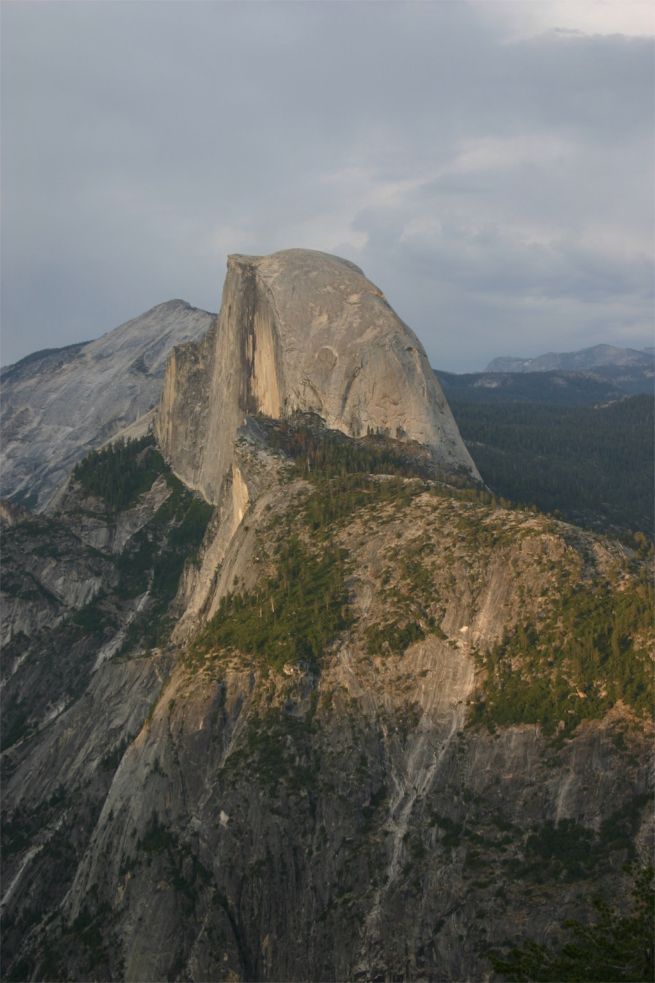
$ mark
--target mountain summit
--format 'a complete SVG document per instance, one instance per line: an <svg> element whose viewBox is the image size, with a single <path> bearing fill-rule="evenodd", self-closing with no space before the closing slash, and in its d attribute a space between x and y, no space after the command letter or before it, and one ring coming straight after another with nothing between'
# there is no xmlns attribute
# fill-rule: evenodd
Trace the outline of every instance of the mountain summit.
<svg viewBox="0 0 655 983"><path fill-rule="evenodd" d="M356 438L373 432L430 446L436 464L479 477L419 340L392 310L381 291L352 262L321 252L293 248L267 256L230 255L220 314L215 326L202 340L176 348L168 367L156 428L157 438L178 477L216 503L223 481L230 468L235 437L246 415L262 414L279 420L300 413L318 414L328 427Z"/></svg>
<svg viewBox="0 0 655 983"><path fill-rule="evenodd" d="M39 510L47 506L59 486L79 459L151 409L159 399L166 362L172 346L199 337L209 330L216 315L192 307L183 300L172 300L155 307L93 341L36 352L1 370L2 402L0 417L0 435L2 439L0 495L21 501Z"/></svg>

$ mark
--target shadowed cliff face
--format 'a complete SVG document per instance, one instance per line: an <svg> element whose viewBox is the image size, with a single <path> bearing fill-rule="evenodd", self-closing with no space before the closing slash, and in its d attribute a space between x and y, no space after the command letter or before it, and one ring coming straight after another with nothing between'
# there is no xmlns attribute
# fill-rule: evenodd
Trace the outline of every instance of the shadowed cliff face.
<svg viewBox="0 0 655 983"><path fill-rule="evenodd" d="M231 466L235 436L246 414L262 413L275 419L301 412L317 413L329 427L357 437L373 431L431 446L436 463L478 476L419 340L390 308L382 293L351 262L310 250L288 250L265 257L230 256L218 324L203 341L176 350L169 365L156 426L158 438L177 475L213 502L218 501L222 483Z"/></svg>

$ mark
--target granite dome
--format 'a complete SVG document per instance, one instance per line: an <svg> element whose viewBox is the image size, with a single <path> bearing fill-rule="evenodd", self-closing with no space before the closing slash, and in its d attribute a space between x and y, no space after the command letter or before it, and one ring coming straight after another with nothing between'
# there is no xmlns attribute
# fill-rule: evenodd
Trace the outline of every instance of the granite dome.
<svg viewBox="0 0 655 983"><path fill-rule="evenodd" d="M327 426L357 438L375 431L430 446L436 464L451 468L461 467L475 477L479 477L419 340L395 313L380 290L352 262L321 252L293 248L266 256L229 256L221 310L214 328L203 340L175 349L168 367L156 428L159 441L180 478L215 502L231 463L233 442L245 415L260 413L280 419L301 411L319 414Z"/></svg>

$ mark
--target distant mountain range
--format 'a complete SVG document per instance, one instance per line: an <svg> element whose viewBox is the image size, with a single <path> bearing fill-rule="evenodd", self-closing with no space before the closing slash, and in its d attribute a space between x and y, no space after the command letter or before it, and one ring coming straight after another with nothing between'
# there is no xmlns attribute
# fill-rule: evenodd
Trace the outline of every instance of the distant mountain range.
<svg viewBox="0 0 655 983"><path fill-rule="evenodd" d="M521 384L514 378L518 375L550 374L552 385L538 386L539 399L551 388L551 397L547 398L546 402L561 402L557 397L558 390L568 389L570 393L579 392L581 387L591 393L593 386L589 388L585 379L607 388L607 395L601 398L613 399L626 394L652 393L655 374L655 353L651 350L638 350L607 345L598 345L570 353L549 353L533 358L499 357L492 360L482 375L490 373L495 376L510 374L513 378L498 384L505 387L505 395L511 398L510 389L518 384L517 393L524 390ZM495 384L480 382L490 388ZM569 397L565 396L564 405Z"/></svg>
<svg viewBox="0 0 655 983"><path fill-rule="evenodd" d="M490 372L459 374L435 371L450 404L459 402L482 404L533 403L561 406L592 406L617 401L631 394L638 394L651 391L650 384L631 393L621 388L613 381L595 373L553 371L549 372Z"/></svg>
<svg viewBox="0 0 655 983"><path fill-rule="evenodd" d="M601 367L638 367L653 370L654 356L652 351L623 348L602 344L579 350L579 351L564 353L548 353L534 358L500 357L494 358L486 367L486 372L544 372L556 370L565 371L592 371Z"/></svg>

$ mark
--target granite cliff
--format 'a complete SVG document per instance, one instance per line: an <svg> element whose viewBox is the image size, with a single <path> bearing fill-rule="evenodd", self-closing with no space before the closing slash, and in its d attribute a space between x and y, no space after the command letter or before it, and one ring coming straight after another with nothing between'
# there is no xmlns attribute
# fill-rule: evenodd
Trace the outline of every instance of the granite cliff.
<svg viewBox="0 0 655 983"><path fill-rule="evenodd" d="M492 978L489 950L517 936L556 941L562 917L589 918L595 892L624 906L630 889L624 863L648 861L653 823L650 741L652 602L644 559L625 545L529 510L514 510L481 487L417 342L357 269L329 256L293 251L264 259L231 258L220 318L204 340L175 349L152 436L116 443L80 462L52 512L38 516L13 507L1 509L9 577L3 581L3 978L10 980L481 980Z"/></svg>
<svg viewBox="0 0 655 983"><path fill-rule="evenodd" d="M199 342L176 348L166 374L155 430L163 451L178 477L216 503L226 476L230 473L235 437L246 416L260 413L272 418L287 418L296 413L316 413L328 427L358 438L374 431L431 447L435 464L451 469L460 468L477 477L476 469L461 439L452 415L420 342L392 310L382 294L353 263L318 251L291 249L265 257L231 255L219 315L213 330Z"/></svg>

